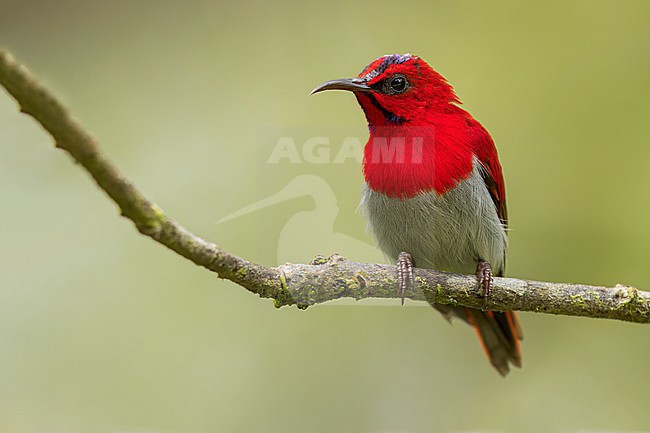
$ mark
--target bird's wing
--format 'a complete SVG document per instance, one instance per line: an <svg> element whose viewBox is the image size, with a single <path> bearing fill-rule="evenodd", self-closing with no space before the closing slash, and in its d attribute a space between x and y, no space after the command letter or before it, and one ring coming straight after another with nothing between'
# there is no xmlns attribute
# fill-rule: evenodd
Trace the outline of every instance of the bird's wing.
<svg viewBox="0 0 650 433"><path fill-rule="evenodd" d="M484 169L481 171L483 179L489 192L497 211L499 217L504 226L507 227L508 221L504 183L500 165L496 171L495 168L489 161L480 161ZM499 165L498 160L495 164Z"/></svg>
<svg viewBox="0 0 650 433"><path fill-rule="evenodd" d="M490 135L482 125L474 119L467 115L466 121L470 130L469 133L471 140L474 153L483 167L481 174L495 206L499 217L504 226L507 227L508 221L504 180L495 145Z"/></svg>
<svg viewBox="0 0 650 433"><path fill-rule="evenodd" d="M501 166L498 157L496 148L490 135L479 123L475 121L469 124L473 127L473 136L474 152L482 167L481 174L490 195L494 204L499 218L506 229L508 225L508 219L506 202L505 185ZM498 277L503 275L504 269L496 273Z"/></svg>

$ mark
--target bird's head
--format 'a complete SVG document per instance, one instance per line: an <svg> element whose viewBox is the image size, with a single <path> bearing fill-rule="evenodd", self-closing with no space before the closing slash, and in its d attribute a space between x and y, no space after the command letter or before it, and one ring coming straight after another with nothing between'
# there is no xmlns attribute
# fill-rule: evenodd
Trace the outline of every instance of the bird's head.
<svg viewBox="0 0 650 433"><path fill-rule="evenodd" d="M414 124L423 119L430 110L443 110L451 104L460 103L452 88L443 77L417 56L393 54L383 56L372 62L355 78L338 79L325 82L314 89L311 94L327 90L345 90L354 92L371 126L387 126L408 123Z"/></svg>

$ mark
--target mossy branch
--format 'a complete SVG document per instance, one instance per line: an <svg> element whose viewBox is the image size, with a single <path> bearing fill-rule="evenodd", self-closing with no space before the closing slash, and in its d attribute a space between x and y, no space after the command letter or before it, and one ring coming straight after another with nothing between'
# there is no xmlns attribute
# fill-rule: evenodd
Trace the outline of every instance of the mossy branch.
<svg viewBox="0 0 650 433"><path fill-rule="evenodd" d="M154 203L142 194L111 162L100 149L95 139L76 121L53 95L7 53L0 49L0 82L19 104L21 111L33 117L53 138L57 147L66 151L90 174L97 184L119 207L123 216L131 220L139 231L200 266L204 267L262 297L274 299L276 306L296 305L300 308L344 297L359 299L376 298L399 298L400 294L396 288L396 270L394 266L353 262L335 254L327 259L321 257L309 264L287 264L274 268L264 267L233 255L216 245L193 234L169 217ZM650 293L621 285L611 288L560 283L548 283L506 278L495 278L491 297L486 301L476 286L476 277L422 269L415 269L415 290L407 294L410 299L499 311L515 310L600 318L608 318L641 323L650 323Z"/></svg>

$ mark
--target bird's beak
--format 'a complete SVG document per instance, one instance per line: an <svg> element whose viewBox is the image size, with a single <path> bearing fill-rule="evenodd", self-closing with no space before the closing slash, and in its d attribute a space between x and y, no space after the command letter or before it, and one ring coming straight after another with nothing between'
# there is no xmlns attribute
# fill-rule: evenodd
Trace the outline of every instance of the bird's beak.
<svg viewBox="0 0 650 433"><path fill-rule="evenodd" d="M358 78L345 78L343 79L337 79L325 82L315 88L309 95L310 96L316 93L327 90L343 90L355 92L369 92L373 90L367 85L366 79Z"/></svg>

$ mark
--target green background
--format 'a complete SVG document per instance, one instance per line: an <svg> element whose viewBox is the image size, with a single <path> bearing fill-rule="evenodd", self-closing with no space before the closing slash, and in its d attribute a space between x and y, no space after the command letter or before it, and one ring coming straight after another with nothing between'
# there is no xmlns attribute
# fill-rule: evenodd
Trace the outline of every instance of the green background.
<svg viewBox="0 0 650 433"><path fill-rule="evenodd" d="M333 150L350 131L364 138L364 117L351 95L333 92L308 98L307 93L323 80L355 75L375 57L396 51L417 53L450 80L467 108L493 134L505 172L511 225L508 274L522 278L610 285L625 283L649 290L650 198L650 2L478 2L166 2L0 1L0 46L9 50L60 96L78 119L98 138L109 155L149 197L189 229L244 257L274 266L280 260L308 261L313 253L339 252L356 260L381 260L355 211L362 180L359 164L265 164L276 135L332 136ZM650 431L650 329L646 326L599 320L520 314L525 329L524 366L504 380L488 365L472 330L459 322L450 327L433 309L421 304L337 302L305 310L280 309L184 260L136 232L108 199L30 118L18 113L13 99L0 90L0 432L507 432ZM289 181L306 173L324 178L335 197L336 220L317 203L329 190L310 198L304 184L295 198L218 225L222 217L282 189Z"/></svg>

